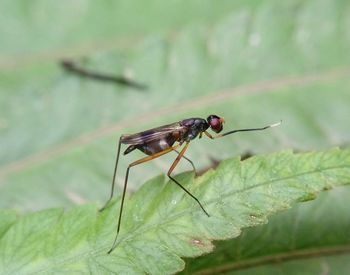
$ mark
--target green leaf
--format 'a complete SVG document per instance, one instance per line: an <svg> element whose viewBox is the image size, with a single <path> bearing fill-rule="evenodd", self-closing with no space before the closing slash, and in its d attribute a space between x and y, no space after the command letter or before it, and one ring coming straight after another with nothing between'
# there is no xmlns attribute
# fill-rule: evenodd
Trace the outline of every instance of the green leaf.
<svg viewBox="0 0 350 275"><path fill-rule="evenodd" d="M241 163L237 158L222 162L216 170L210 170L202 176L194 179L191 173L179 175L178 179L199 198L212 217L205 216L196 203L176 186L165 181L163 177L157 177L143 185L131 198L127 198L122 227L118 242L118 246L111 255L106 255L115 235L116 219L120 201L116 201L113 206L100 214L94 204L74 208L65 212L60 209L46 210L20 217L0 238L0 274L27 273L52 273L67 272L71 273L84 272L107 274L112 272L119 273L143 273L158 274L171 273L184 269L184 263L179 257L194 257L213 250L212 240L219 240L237 237L243 228L267 223L267 217L276 212L290 208L294 203L313 199L318 192L350 183L350 150L333 149L328 151L297 154L285 152L264 156L253 157Z"/></svg>
<svg viewBox="0 0 350 275"><path fill-rule="evenodd" d="M292 209L270 217L268 224L244 230L238 238L228 241L216 243L216 247L213 253L194 259L187 259L184 274L215 274L219 273L232 274L271 274L275 272L282 274L319 274L323 273L338 274L346 274L350 267L350 235L349 202L350 190L347 186L321 193L316 200L306 203L295 205Z"/></svg>
<svg viewBox="0 0 350 275"><path fill-rule="evenodd" d="M4 40L0 47L0 51L5 55L9 55L18 62L23 62L23 57L35 59L35 54L49 58L55 58L54 54L84 53L99 50L103 50L119 46L118 43L123 42L128 45L134 41L150 33L160 33L166 31L172 31L190 24L210 24L229 13L232 9L242 6L254 8L259 5L259 1L252 1L248 4L243 1L237 1L233 2L228 0L221 1L219 5L212 5L211 0L195 1L188 1L182 0L171 3L158 0L154 0L150 2L128 1L116 1L102 0L97 2L90 0L82 2L72 2L68 0L62 0L59 5L54 1L39 0L29 3L17 2L6 0L1 3L2 8L8 11L1 19L0 31L3 35ZM48 36L42 39L44 33ZM65 49L65 44L70 47ZM1 56L6 62L5 56ZM9 29L14 30L9 33Z"/></svg>
<svg viewBox="0 0 350 275"><path fill-rule="evenodd" d="M136 132L189 117L204 116L214 113L224 116L227 122L225 129L261 126L283 120L283 127L268 132L235 135L215 142L202 140L193 142L187 153L199 170L211 164L210 159L220 160L249 152L253 154L268 153L288 148L305 151L350 145L350 133L347 129L350 114L349 47L349 2L339 0L311 0L223 1L213 4L208 0L171 2L155 0L145 3L138 1L81 1L74 3L37 0L30 4L14 1L1 1L0 9L8 12L1 18L0 72L0 207L5 208L17 208L28 212L49 207L65 207L92 201L102 202L107 198L115 155L115 142L121 134ZM85 67L103 72L130 75L135 79L150 86L148 91L142 92L82 79L64 72L58 66L59 60L71 57ZM134 191L148 178L168 168L176 155L171 155L139 167L130 178L129 190ZM121 172L129 163L142 156L136 153L121 160ZM123 174L118 176L118 187L122 186ZM185 163L178 171L189 169Z"/></svg>

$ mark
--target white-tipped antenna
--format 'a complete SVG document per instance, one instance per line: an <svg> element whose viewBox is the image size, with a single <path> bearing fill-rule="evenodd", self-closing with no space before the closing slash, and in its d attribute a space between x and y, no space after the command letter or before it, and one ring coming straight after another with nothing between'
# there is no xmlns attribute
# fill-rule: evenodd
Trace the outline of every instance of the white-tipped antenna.
<svg viewBox="0 0 350 275"><path fill-rule="evenodd" d="M279 122L274 124L259 128L254 128L242 129L234 130L221 134L220 134L213 138L218 138L235 133L240 132L257 131L259 131L267 129L273 127L279 126L281 124L282 120Z"/></svg>
<svg viewBox="0 0 350 275"><path fill-rule="evenodd" d="M281 120L277 123L273 124L269 126L270 128L278 126L282 123L282 120Z"/></svg>

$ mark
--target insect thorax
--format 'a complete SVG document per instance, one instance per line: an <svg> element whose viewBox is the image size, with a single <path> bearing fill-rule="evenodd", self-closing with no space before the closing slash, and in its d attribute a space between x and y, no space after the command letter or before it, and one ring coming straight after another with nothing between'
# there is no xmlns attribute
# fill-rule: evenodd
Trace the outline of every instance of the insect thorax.
<svg viewBox="0 0 350 275"><path fill-rule="evenodd" d="M188 130L186 134L187 135L183 137L184 139L184 141L190 141L196 138L199 134L203 132L209 128L207 121L201 118L189 118L191 119L186 119L180 122L180 125L185 126L189 129Z"/></svg>

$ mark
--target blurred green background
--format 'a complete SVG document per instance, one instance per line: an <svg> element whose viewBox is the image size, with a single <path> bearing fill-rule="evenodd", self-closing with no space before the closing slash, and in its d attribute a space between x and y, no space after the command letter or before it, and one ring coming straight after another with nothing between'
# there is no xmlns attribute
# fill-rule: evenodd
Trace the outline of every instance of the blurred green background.
<svg viewBox="0 0 350 275"><path fill-rule="evenodd" d="M227 130L245 127L257 127L283 120L283 126L264 132L237 135L214 141L203 139L192 143L187 154L200 170L210 166L213 160L220 160L246 153L258 154L290 149L301 151L317 150L337 146L348 147L350 139L349 123L350 119L350 4L348 0L225 1L194 0L190 1L174 0L127 1L91 0L62 1L44 0L21 1L1 0L0 7L2 12L0 26L0 208L15 208L25 212L51 207L65 207L90 202L104 203L109 194L117 140L121 134L134 132L194 116L206 117L213 113L225 117ZM87 68L129 77L150 87L143 91L81 78L63 71L58 62L68 58ZM131 173L129 191L134 191L147 179L166 171L176 154L172 154L135 168ZM143 155L139 151L122 158L117 181L120 189L127 164ZM183 162L176 171L190 170L188 163Z"/></svg>

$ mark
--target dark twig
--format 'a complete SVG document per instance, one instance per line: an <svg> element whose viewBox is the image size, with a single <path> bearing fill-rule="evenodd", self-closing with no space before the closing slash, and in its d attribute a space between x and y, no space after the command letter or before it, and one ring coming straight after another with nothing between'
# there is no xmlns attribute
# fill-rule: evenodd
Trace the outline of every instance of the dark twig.
<svg viewBox="0 0 350 275"><path fill-rule="evenodd" d="M147 89L146 85L135 82L132 80L122 76L118 76L105 74L85 69L81 67L80 67L72 61L70 60L62 60L60 63L63 68L67 71L83 77L106 82L111 82L122 85L134 88L141 90Z"/></svg>

